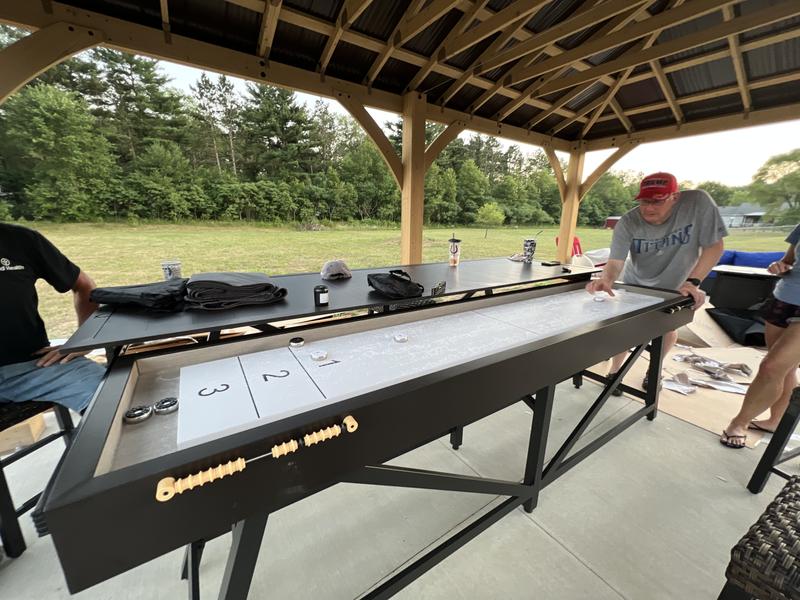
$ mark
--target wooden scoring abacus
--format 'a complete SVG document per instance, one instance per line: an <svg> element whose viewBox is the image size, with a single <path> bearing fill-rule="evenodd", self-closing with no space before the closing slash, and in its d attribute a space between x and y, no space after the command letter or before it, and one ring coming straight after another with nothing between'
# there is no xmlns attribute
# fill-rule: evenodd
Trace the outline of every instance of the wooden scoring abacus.
<svg viewBox="0 0 800 600"><path fill-rule="evenodd" d="M354 417L348 415L343 419L341 424L336 424L305 435L299 439L291 439L285 442L273 446L270 452L249 459L239 458L178 479L167 477L160 480L157 486L156 495L156 501L165 502L172 499L175 495L223 478L230 475L243 471L248 463L271 456L276 459L294 452L301 447L307 447L330 440L338 436L344 431L351 434L357 430L358 424Z"/></svg>

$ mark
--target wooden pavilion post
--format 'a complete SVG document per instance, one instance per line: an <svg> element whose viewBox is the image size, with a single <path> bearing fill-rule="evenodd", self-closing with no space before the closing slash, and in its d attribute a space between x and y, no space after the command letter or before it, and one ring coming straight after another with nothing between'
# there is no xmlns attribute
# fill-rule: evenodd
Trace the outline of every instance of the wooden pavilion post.
<svg viewBox="0 0 800 600"><path fill-rule="evenodd" d="M401 189L401 264L417 264L422 262L422 248L424 213L424 182L426 169L425 160L425 118L426 102L425 95L417 92L410 92L405 95L403 101L403 137L402 151L403 177Z"/></svg>

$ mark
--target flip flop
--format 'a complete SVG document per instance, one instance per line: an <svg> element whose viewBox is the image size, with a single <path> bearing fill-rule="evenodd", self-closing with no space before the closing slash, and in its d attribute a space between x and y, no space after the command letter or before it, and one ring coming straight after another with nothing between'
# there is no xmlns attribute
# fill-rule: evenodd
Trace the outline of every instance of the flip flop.
<svg viewBox="0 0 800 600"><path fill-rule="evenodd" d="M774 430L771 430L761 426L754 422L750 422L748 426L748 429L754 430L766 433L775 434Z"/></svg>
<svg viewBox="0 0 800 600"><path fill-rule="evenodd" d="M740 449L745 447L746 435L730 435L723 429L722 435L724 436L720 438L720 443L727 447L735 449ZM730 441L734 439L741 439L743 440L741 445L732 443Z"/></svg>

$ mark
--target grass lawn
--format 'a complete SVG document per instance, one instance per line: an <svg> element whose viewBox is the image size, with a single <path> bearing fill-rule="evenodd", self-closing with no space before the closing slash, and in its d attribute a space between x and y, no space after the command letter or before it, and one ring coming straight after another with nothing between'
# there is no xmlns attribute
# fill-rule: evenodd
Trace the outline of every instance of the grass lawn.
<svg viewBox="0 0 800 600"><path fill-rule="evenodd" d="M160 262L165 259L181 259L184 276L203 271L258 271L273 275L289 273L318 271L326 260L342 257L351 268L386 266L399 262L400 246L400 229L339 228L311 231L235 224L126 225L122 224L36 224L30 226L42 232L74 262L93 277L99 286L150 282L161 279ZM509 255L521 251L523 238L536 233L540 228L508 228L490 229L457 228L455 233L462 241L462 260ZM59 295L41 280L38 285L41 312L51 338L69 337L75 326L75 317L69 294ZM725 245L733 249L776 251L785 249L784 233L773 232L759 233L732 233ZM423 262L445 261L452 229L429 229L424 230ZM577 231L584 250L610 246L611 230L582 228ZM554 258L557 229L550 227L539 234L538 258Z"/></svg>

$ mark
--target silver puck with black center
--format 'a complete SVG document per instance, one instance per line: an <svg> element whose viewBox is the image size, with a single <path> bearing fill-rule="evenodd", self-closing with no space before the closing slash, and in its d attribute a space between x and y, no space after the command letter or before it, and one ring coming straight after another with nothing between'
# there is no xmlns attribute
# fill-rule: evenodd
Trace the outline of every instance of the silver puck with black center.
<svg viewBox="0 0 800 600"><path fill-rule="evenodd" d="M168 414L177 411L178 407L178 399L175 397L165 397L154 404L153 407L155 414L160 415Z"/></svg>
<svg viewBox="0 0 800 600"><path fill-rule="evenodd" d="M289 346L293 348L298 348L303 346L304 344L304 339L301 337L295 337L290 339Z"/></svg>
<svg viewBox="0 0 800 600"><path fill-rule="evenodd" d="M150 418L153 413L153 408L150 406L138 406L128 410L124 416L124 423L131 424L142 422Z"/></svg>

